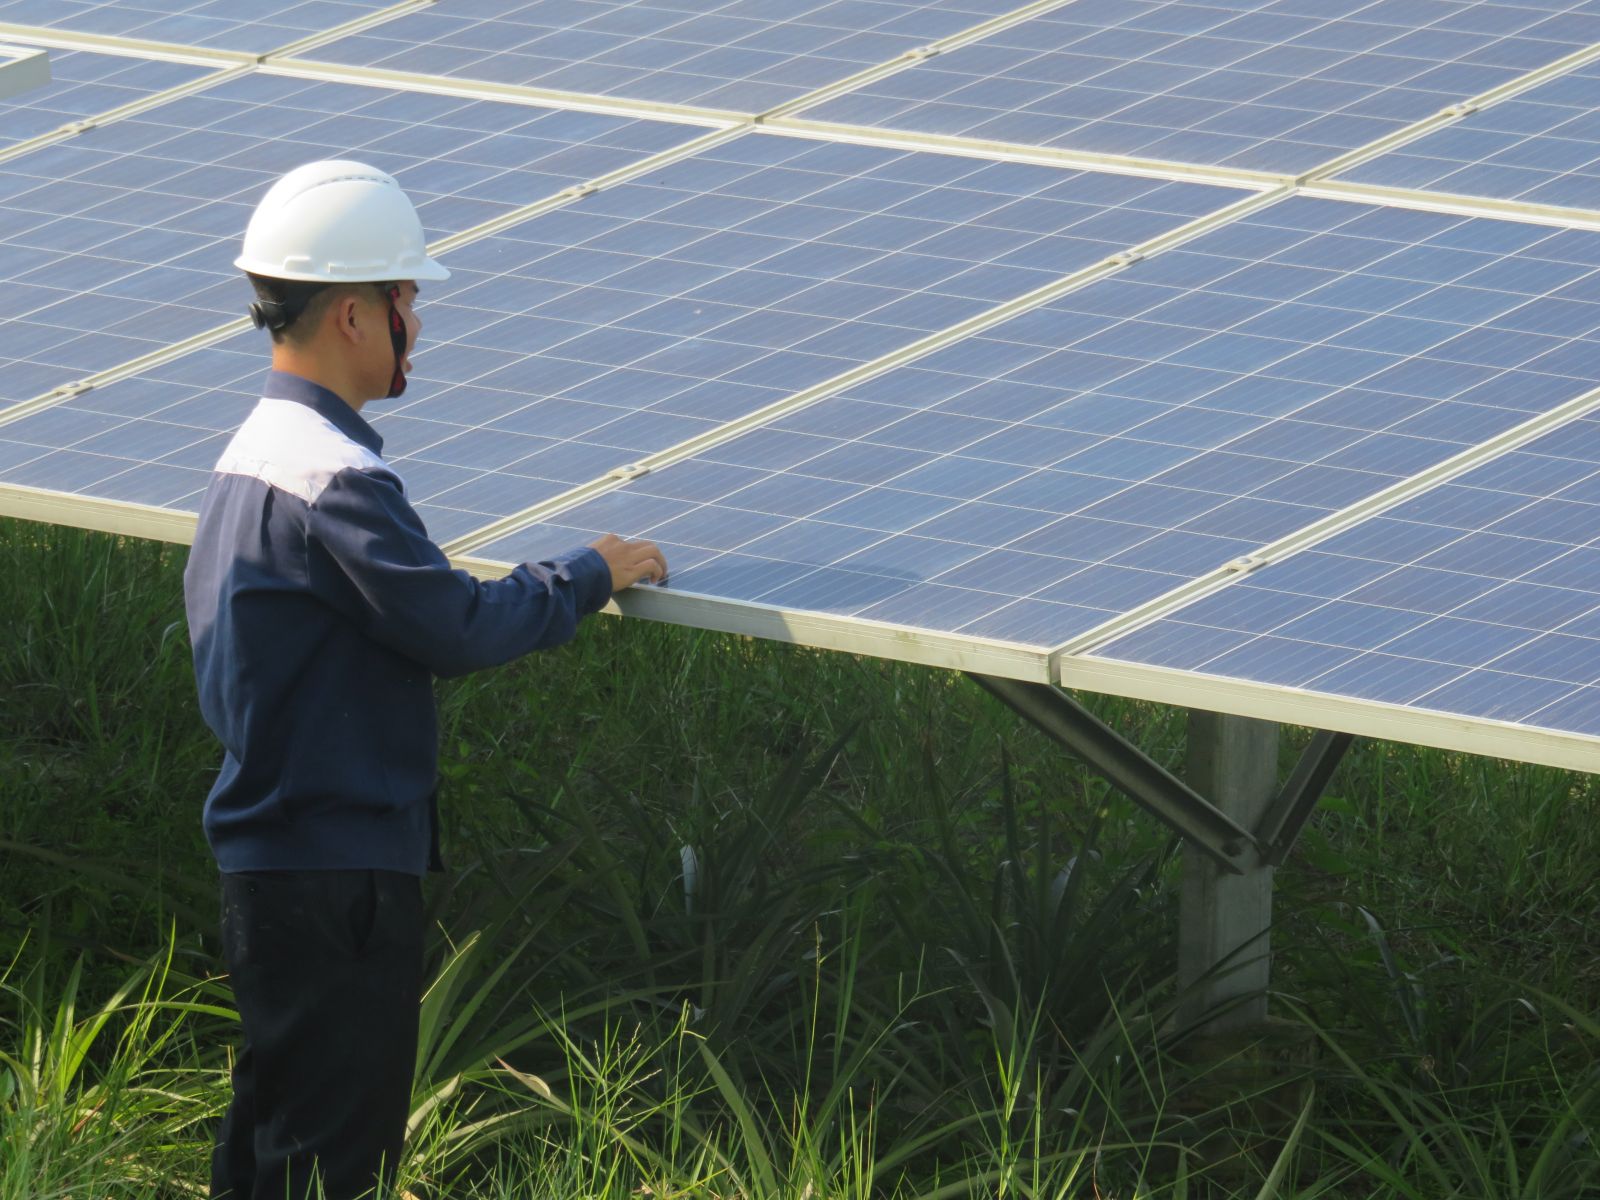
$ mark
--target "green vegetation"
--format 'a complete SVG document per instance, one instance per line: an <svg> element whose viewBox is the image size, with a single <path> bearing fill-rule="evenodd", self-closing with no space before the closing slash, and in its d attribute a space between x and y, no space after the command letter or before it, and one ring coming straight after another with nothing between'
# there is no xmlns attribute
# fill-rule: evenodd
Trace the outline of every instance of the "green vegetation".
<svg viewBox="0 0 1600 1200"><path fill-rule="evenodd" d="M1224 1068L1192 1066L1170 1025L1177 854L1166 835L960 676L636 623L595 620L569 648L443 688L447 876L429 885L435 935L405 1180L416 1197L849 1198L1288 1196L1560 1199L1600 1195L1599 826L1594 778L1378 743L1358 744L1279 880L1275 1011L1320 1050L1302 1078L1272 1090L1232 1087ZM202 1195L209 1131L224 1102L232 1019L215 955L215 875L198 824L217 751L195 712L181 606L182 550L3 522L0 526L0 1200ZM1170 766L1182 757L1183 713L1104 699L1095 709Z"/></svg>

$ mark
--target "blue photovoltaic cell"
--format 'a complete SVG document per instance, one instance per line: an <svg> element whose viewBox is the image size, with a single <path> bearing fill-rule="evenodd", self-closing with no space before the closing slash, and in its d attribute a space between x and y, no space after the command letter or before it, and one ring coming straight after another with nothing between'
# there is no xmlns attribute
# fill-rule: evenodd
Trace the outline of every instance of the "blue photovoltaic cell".
<svg viewBox="0 0 1600 1200"><path fill-rule="evenodd" d="M1054 645L1591 389L1600 377L1600 234L1299 198L1273 206L901 368L492 545L485 553L520 562L602 529L652 537L668 546L676 587L698 593L1044 645Z"/></svg>
<svg viewBox="0 0 1600 1200"><path fill-rule="evenodd" d="M1600 64L1580 68L1362 164L1340 177L1357 182L1589 209L1600 209Z"/></svg>
<svg viewBox="0 0 1600 1200"><path fill-rule="evenodd" d="M254 203L281 172L317 158L356 157L396 174L416 204L431 239L455 233L699 135L697 128L601 115L252 74L0 163L0 404L31 398L75 377L114 366L242 315L250 290L232 263Z"/></svg>
<svg viewBox="0 0 1600 1200"><path fill-rule="evenodd" d="M1021 0L705 0L704 4L671 0L453 0L317 48L313 56L322 61L748 112L764 112L935 40L955 34L1016 8Z"/></svg>
<svg viewBox="0 0 1600 1200"><path fill-rule="evenodd" d="M468 531L748 414L1239 198L1231 189L751 133L451 252L449 282L427 285L414 389L400 405L374 406L375 424L437 538ZM262 366L259 342L250 356L205 352L159 368L146 379L252 393ZM144 418L183 425L167 406L135 412L124 405L133 381L94 391L45 416L68 423L108 412L131 423ZM98 495L97 482L75 475L68 456L41 456L0 471L0 479ZM68 451L77 444L50 425L48 438L31 432L43 417L0 426L0 437ZM173 402L207 407L201 391L182 391Z"/></svg>
<svg viewBox="0 0 1600 1200"><path fill-rule="evenodd" d="M1508 4L1447 0L1248 0L1220 5L1209 0L1080 0L806 110L807 117L872 126L1274 172L1301 172L1431 115L1448 102L1475 96L1600 39L1600 5L1593 0L1569 0Z"/></svg>
<svg viewBox="0 0 1600 1200"><path fill-rule="evenodd" d="M1600 420L1587 417L1278 564L1273 565L1097 652L1099 657L1160 665L1350 697L1600 736Z"/></svg>
<svg viewBox="0 0 1600 1200"><path fill-rule="evenodd" d="M106 112L201 77L213 68L89 52L49 49L48 54L51 78L48 84L0 101L0 149L56 130L69 122Z"/></svg>
<svg viewBox="0 0 1600 1200"><path fill-rule="evenodd" d="M395 0L280 0L276 3L263 3L258 0L0 0L0 21L62 30L263 54L388 7Z"/></svg>

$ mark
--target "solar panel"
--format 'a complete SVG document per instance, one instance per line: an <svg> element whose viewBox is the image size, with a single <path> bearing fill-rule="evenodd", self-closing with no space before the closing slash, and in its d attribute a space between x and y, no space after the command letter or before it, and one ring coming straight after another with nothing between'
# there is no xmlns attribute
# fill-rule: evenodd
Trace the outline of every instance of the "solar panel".
<svg viewBox="0 0 1600 1200"><path fill-rule="evenodd" d="M266 5L253 0L0 0L0 21L66 31L257 53L263 53L389 7L395 0L286 0Z"/></svg>
<svg viewBox="0 0 1600 1200"><path fill-rule="evenodd" d="M547 213L443 256L453 276L423 297L424 347L416 356L416 401L375 410L377 427L437 537L463 533L765 407L1241 197L1234 189L831 143L755 132ZM4 437L41 447L39 456L0 471L0 479L98 496L109 473L104 462L41 452L87 446L97 454L124 438L176 452L199 440L193 430L136 431L137 419L184 425L174 412L218 410L198 384L203 378L232 396L249 395L263 366L259 339L216 348L200 373L183 361L6 426ZM124 407L128 392L151 398L145 410Z"/></svg>
<svg viewBox="0 0 1600 1200"><path fill-rule="evenodd" d="M1355 167L1339 178L1354 182L1587 209L1600 208L1600 152L1595 149L1600 128L1600 63L1580 68Z"/></svg>
<svg viewBox="0 0 1600 1200"><path fill-rule="evenodd" d="M666 542L679 589L1052 646L1568 401L1600 383L1600 234L1299 198L1264 209L890 373L480 549L481 556L520 562L612 528Z"/></svg>
<svg viewBox="0 0 1600 1200"><path fill-rule="evenodd" d="M755 113L773 108L926 44L1019 8L1019 0L711 0L699 5L666 0L591 0L582 4L543 0L457 0L400 18L318 48L313 56L319 61Z"/></svg>
<svg viewBox="0 0 1600 1200"><path fill-rule="evenodd" d="M1096 652L1104 657L1457 714L1600 736L1600 430L1600 421L1589 416L1308 550L1262 570Z"/></svg>
<svg viewBox="0 0 1600 1200"><path fill-rule="evenodd" d="M0 102L0 150L53 131L73 121L103 113L205 76L209 68L173 62L147 60L94 52L50 50L49 54L51 81L46 85Z"/></svg>
<svg viewBox="0 0 1600 1200"><path fill-rule="evenodd" d="M1400 130L1457 100L1488 91L1600 39L1600 5L1591 0L1490 4L1453 0L1259 0L1243 4L1217 4L1204 0L1078 0L806 110L805 117L827 121L1279 173L1299 173Z"/></svg>
<svg viewBox="0 0 1600 1200"><path fill-rule="evenodd" d="M55 81L0 111L0 509L181 538L219 451L258 396L265 335L223 333L246 297L230 263L253 201L278 173L315 157L358 156L396 173L417 202L431 239L476 230L442 254L454 277L423 296L424 339L406 398L367 409L434 536L491 563L537 557L602 532L649 535L668 547L673 584L628 598L630 612L1032 679L1054 678L1226 710L1466 745L1463 728L1520 757L1563 762L1600 729L1600 557L1586 535L1600 492L1600 419L1586 409L1600 332L1600 234L1550 208L1504 220L1446 214L1462 195L1588 210L1598 67L1557 61L1600 40L1600 0L1229 0L1072 0L1021 20L1017 0L451 0L412 9L371 0L306 0L269 10L240 0L0 0L0 17L145 57L55 51ZM266 55L260 67L7 159L5 147L198 79L172 44ZM1323 190L1382 184L1414 190L1389 205L1307 196L1270 178L1314 171L1396 132L1398 145ZM576 112L655 105L758 114L783 105L805 113L787 131L679 109L677 123ZM367 15L385 18L291 63L268 52ZM577 94L553 107L504 102L506 83ZM1183 182L1218 166L1256 172L1246 191ZM1089 173L1044 148L1141 158ZM1429 489L1430 473L1463 453L1482 466ZM1448 103L1522 87L1512 98L1434 117ZM1300 548L1275 566L1249 570L1264 545ZM1189 603L1231 561L1233 582ZM873 80L835 97L841 82L874 67ZM1414 497L1370 518L1391 490Z"/></svg>
<svg viewBox="0 0 1600 1200"><path fill-rule="evenodd" d="M396 174L413 198L431 239L453 234L691 139L700 129L627 118L254 74L238 78L0 163L0 280L0 404L29 399L83 374L99 371L204 332L241 313L249 291L232 263L254 202L280 172L304 162L348 153Z"/></svg>

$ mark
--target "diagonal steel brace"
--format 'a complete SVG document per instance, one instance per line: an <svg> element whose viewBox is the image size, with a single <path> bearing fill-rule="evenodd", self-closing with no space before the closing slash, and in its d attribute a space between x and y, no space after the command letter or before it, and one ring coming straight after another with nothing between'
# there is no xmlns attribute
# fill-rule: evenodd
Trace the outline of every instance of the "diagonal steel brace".
<svg viewBox="0 0 1600 1200"><path fill-rule="evenodd" d="M973 680L1096 771L1103 778L1231 872L1239 875L1257 864L1258 839L1061 690L1051 685L970 673Z"/></svg>
<svg viewBox="0 0 1600 1200"><path fill-rule="evenodd" d="M1302 754L1289 779L1262 817L1255 834L1261 848L1262 863L1269 866L1281 865L1318 803L1335 770L1355 738L1349 733L1318 731Z"/></svg>

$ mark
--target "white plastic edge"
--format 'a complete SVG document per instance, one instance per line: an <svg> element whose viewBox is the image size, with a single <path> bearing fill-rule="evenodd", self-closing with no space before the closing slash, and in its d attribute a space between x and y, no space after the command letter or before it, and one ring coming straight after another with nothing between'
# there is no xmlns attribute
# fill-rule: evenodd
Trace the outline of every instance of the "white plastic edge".
<svg viewBox="0 0 1600 1200"><path fill-rule="evenodd" d="M1042 683L1049 681L1048 647L937 632L883 622L721 598L667 588L637 586L616 597L604 611L623 616L934 667L973 672ZM452 556L453 563L482 578L506 574L514 565L467 555Z"/></svg>
<svg viewBox="0 0 1600 1200"><path fill-rule="evenodd" d="M0 483L0 517L9 517L187 545L193 542L197 514L136 503L79 496L17 484Z"/></svg>
<svg viewBox="0 0 1600 1200"><path fill-rule="evenodd" d="M1090 656L1060 658L1057 683L1062 687L1371 737L1384 740L1600 774L1600 738L1489 719L1473 717Z"/></svg>

